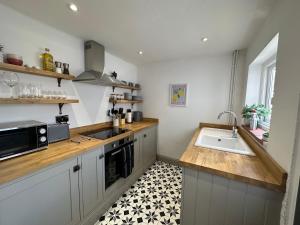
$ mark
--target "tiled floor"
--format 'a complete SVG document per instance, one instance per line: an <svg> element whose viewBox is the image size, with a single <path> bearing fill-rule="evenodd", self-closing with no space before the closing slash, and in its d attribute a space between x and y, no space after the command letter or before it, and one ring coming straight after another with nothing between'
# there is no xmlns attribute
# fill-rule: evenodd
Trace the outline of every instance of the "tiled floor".
<svg viewBox="0 0 300 225"><path fill-rule="evenodd" d="M181 194L182 172L181 168L173 165L158 161L126 192L122 196L99 220L95 225L131 225L136 224L140 225L144 224L167 225L175 225L180 224L180 210Z"/></svg>

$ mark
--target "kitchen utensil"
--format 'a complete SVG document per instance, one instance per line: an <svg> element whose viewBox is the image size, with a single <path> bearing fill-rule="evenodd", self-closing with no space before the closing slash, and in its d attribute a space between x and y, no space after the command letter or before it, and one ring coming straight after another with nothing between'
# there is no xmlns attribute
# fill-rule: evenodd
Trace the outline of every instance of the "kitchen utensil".
<svg viewBox="0 0 300 225"><path fill-rule="evenodd" d="M69 64L67 63L63 63L63 74L65 74L69 75L70 74L69 71Z"/></svg>
<svg viewBox="0 0 300 225"><path fill-rule="evenodd" d="M123 114L123 108L119 108L119 114Z"/></svg>
<svg viewBox="0 0 300 225"><path fill-rule="evenodd" d="M1 76L0 78L2 83L3 83L9 87L10 89L10 97L13 98L14 98L14 92L13 88L17 85L18 85L19 81L19 78L17 74L12 72L5 72L3 71Z"/></svg>
<svg viewBox="0 0 300 225"><path fill-rule="evenodd" d="M135 86L136 88L140 88L142 86L138 83L136 83Z"/></svg>
<svg viewBox="0 0 300 225"><path fill-rule="evenodd" d="M139 122L143 120L143 112L139 111L134 111L133 114L133 121L135 122Z"/></svg>
<svg viewBox="0 0 300 225"><path fill-rule="evenodd" d="M6 62L10 64L21 66L23 65L23 61L22 56L21 56L14 54L6 54Z"/></svg>
<svg viewBox="0 0 300 225"><path fill-rule="evenodd" d="M133 87L134 86L133 82L128 82L128 86Z"/></svg>
<svg viewBox="0 0 300 225"><path fill-rule="evenodd" d="M127 100L132 100L132 94L130 93L124 93L124 99Z"/></svg>

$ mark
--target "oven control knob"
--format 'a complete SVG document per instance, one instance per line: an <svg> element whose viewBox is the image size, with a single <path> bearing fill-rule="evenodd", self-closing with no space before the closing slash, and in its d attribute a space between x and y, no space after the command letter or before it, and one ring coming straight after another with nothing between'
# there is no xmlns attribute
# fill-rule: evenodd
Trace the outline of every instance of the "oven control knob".
<svg viewBox="0 0 300 225"><path fill-rule="evenodd" d="M46 129L44 128L40 128L39 131L40 134L45 134L46 133Z"/></svg>
<svg viewBox="0 0 300 225"><path fill-rule="evenodd" d="M42 143L46 141L48 139L44 136L41 136L39 140L41 141L39 142L43 142Z"/></svg>

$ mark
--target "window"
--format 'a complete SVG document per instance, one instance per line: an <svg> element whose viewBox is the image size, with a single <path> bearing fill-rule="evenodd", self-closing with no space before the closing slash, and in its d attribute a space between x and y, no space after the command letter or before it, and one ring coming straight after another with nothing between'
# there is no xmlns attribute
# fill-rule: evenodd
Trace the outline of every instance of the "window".
<svg viewBox="0 0 300 225"><path fill-rule="evenodd" d="M276 62L273 58L273 60L267 64L264 65L262 70L263 74L261 83L262 85L260 93L261 94L260 99L260 103L264 105L265 105L265 107L271 111L272 111L272 101L274 94L274 89L276 70ZM267 130L269 129L271 118L271 112L270 115L266 117L261 119L260 123L261 127Z"/></svg>

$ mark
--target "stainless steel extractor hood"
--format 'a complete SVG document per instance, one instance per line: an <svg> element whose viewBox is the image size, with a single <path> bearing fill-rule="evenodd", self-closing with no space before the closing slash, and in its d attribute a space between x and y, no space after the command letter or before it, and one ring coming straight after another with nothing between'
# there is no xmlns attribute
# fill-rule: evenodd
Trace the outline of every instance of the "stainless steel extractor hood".
<svg viewBox="0 0 300 225"><path fill-rule="evenodd" d="M92 41L87 41L84 43L85 65L85 71L78 76L72 81L76 82L80 82L97 85L106 86L112 86L118 84L120 84L120 81L119 81L110 75L106 74L103 73L105 64L105 47L100 44L96 42L91 40Z"/></svg>

